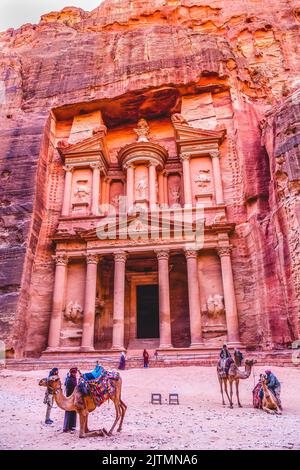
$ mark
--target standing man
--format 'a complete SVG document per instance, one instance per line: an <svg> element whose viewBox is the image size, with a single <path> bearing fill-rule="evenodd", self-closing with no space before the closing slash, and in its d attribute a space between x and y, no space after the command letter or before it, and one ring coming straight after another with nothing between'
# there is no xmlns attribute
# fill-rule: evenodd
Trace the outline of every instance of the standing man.
<svg viewBox="0 0 300 470"><path fill-rule="evenodd" d="M267 386L272 392L277 400L279 409L282 410L281 400L280 397L281 389L281 385L279 381L275 375L270 371L272 370L266 370L265 373L267 377Z"/></svg>
<svg viewBox="0 0 300 470"><path fill-rule="evenodd" d="M148 368L149 366L149 354L145 348L143 352L144 368Z"/></svg>
<svg viewBox="0 0 300 470"><path fill-rule="evenodd" d="M53 391L48 389L48 386L45 393L44 401L44 405L45 403L47 406L46 411L45 424L52 424L53 422L54 421L50 419L51 410L53 406ZM58 368L53 368L49 373L48 378L52 377L53 376L58 376Z"/></svg>
<svg viewBox="0 0 300 470"><path fill-rule="evenodd" d="M69 373L67 375L65 382L65 386L66 396L68 397L72 394L74 390L77 385L77 368L75 367L70 369ZM63 428L63 432L66 432L75 430L76 426L76 411L65 411L65 415Z"/></svg>

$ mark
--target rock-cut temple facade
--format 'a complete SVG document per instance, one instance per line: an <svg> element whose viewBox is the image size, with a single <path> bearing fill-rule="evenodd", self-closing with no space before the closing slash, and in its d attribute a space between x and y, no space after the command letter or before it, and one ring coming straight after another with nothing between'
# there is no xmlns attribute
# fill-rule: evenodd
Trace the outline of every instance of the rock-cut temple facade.
<svg viewBox="0 0 300 470"><path fill-rule="evenodd" d="M42 16L40 23L1 33L0 87L0 180L0 336L9 357L69 357L112 356L122 351L157 350L160 355L201 354L218 350L223 343L252 350L272 350L290 347L299 337L300 267L300 210L299 185L300 101L299 8L294 1L277 0L228 2L224 0L130 1L106 1L90 13L74 7Z"/></svg>

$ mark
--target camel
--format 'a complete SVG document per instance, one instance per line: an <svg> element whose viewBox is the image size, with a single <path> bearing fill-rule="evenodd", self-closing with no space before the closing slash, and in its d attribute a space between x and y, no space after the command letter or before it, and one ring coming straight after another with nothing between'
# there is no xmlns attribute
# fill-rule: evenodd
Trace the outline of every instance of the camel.
<svg viewBox="0 0 300 470"><path fill-rule="evenodd" d="M273 414L282 414L280 408L279 408L277 400L273 393L267 386L267 377L264 375L262 378L262 386L263 392L262 405L262 409L268 413Z"/></svg>
<svg viewBox="0 0 300 470"><path fill-rule="evenodd" d="M218 379L220 384L220 388L222 397L222 404L225 405L224 397L223 392L223 383L224 385L224 389L230 404L230 408L233 408L233 403L232 399L233 395L233 382L235 382L236 390L237 402L239 407L242 407L239 396L239 380L248 379L250 376L253 365L256 362L253 360L245 360L245 370L243 371L240 370L235 362L232 363L229 368L228 374L227 376L225 372L220 365L220 362L218 363L217 370ZM229 397L227 386L227 382L229 382L230 390L230 395Z"/></svg>
<svg viewBox="0 0 300 470"><path fill-rule="evenodd" d="M54 399L58 407L65 411L75 411L79 414L80 422L80 428L79 437L81 438L97 436L105 436L103 435L111 436L115 427L120 419L120 421L117 432L121 431L124 418L127 407L121 398L122 379L113 380L113 390L107 400L111 399L115 406L116 418L109 432L107 432L105 428L98 430L90 431L88 428L88 419L89 413L93 412L96 408L94 401L90 395L83 396L77 385L70 397L67 397L63 394L61 382L58 376L51 376L40 380L39 385L47 387L49 391L53 392Z"/></svg>

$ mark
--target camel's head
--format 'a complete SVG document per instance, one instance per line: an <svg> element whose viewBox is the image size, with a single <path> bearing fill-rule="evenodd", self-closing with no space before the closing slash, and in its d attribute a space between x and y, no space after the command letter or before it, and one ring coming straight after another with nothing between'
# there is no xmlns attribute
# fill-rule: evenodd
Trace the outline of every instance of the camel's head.
<svg viewBox="0 0 300 470"><path fill-rule="evenodd" d="M251 367L258 361L256 361L252 359L250 360L245 360L245 364L250 367Z"/></svg>
<svg viewBox="0 0 300 470"><path fill-rule="evenodd" d="M57 375L53 375L49 377L48 376L47 382L47 386L49 390L53 391L53 393L56 393L61 387L61 383L60 379Z"/></svg>
<svg viewBox="0 0 300 470"><path fill-rule="evenodd" d="M39 381L39 386L47 387L47 378L44 378Z"/></svg>
<svg viewBox="0 0 300 470"><path fill-rule="evenodd" d="M53 375L46 378L44 378L39 381L39 386L43 386L48 388L48 391L50 391L54 393L61 388L61 382L58 376L57 375Z"/></svg>

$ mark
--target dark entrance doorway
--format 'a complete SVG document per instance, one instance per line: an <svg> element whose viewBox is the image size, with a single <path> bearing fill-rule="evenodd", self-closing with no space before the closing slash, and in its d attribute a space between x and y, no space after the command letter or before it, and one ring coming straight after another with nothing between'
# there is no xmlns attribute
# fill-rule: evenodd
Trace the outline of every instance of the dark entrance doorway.
<svg viewBox="0 0 300 470"><path fill-rule="evenodd" d="M158 289L158 285L140 285L136 287L137 301L137 338L159 338L159 308Z"/></svg>

